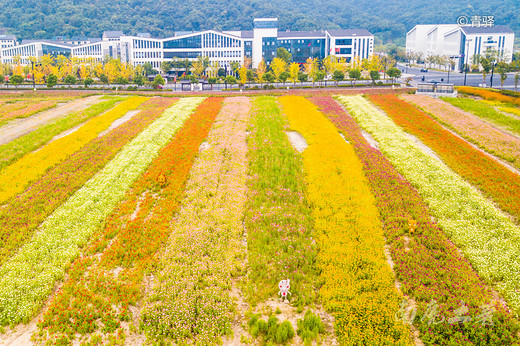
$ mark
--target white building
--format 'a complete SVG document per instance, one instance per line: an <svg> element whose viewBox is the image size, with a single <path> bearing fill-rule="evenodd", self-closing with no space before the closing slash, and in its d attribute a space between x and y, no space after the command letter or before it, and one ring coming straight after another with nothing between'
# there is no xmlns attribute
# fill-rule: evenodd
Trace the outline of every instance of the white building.
<svg viewBox="0 0 520 346"><path fill-rule="evenodd" d="M455 70L462 71L465 63L471 64L475 55L484 55L488 51L494 50L498 52L498 58L506 62L511 62L514 42L514 32L506 26L501 25L493 26L482 26L436 25L417 25L407 33L406 40L406 52L421 53L424 58L430 55L438 55L451 57L455 64Z"/></svg>
<svg viewBox="0 0 520 346"><path fill-rule="evenodd" d="M148 34L140 34L136 36L126 36L120 31L104 31L101 41L80 37L72 39L31 41L16 47L0 49L2 62L12 62L14 57L19 56L26 65L28 57L40 57L45 54L71 56L83 58L93 58L100 61L107 57L118 58L135 66L150 63L156 69L160 69L161 63L175 58L194 60L200 56L208 58L210 62L228 70L233 62L242 63L246 57L250 58L255 69L263 59L268 65L275 56L278 48L283 47L291 53L293 62L304 63L309 57L322 59L330 55L342 57L349 61L355 58L368 58L373 55L374 36L366 30L357 30L279 31L277 18L255 18L253 31L221 31L209 30L198 32L183 32L173 37L165 38L153 38Z"/></svg>

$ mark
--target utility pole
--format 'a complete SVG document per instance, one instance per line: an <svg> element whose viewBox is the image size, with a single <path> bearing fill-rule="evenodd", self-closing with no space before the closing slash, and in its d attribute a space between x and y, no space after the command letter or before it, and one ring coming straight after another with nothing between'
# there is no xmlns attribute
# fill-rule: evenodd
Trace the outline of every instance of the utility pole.
<svg viewBox="0 0 520 346"><path fill-rule="evenodd" d="M496 65L496 60L494 60L492 66L492 71L490 79L490 88L494 87L493 86L493 80L494 68Z"/></svg>
<svg viewBox="0 0 520 346"><path fill-rule="evenodd" d="M467 48L464 53L465 55L465 61L466 59L465 67L464 84L465 87L466 85L466 79L468 66L469 53L468 55L469 47L469 42L473 40L472 39L468 39L467 38L466 43Z"/></svg>

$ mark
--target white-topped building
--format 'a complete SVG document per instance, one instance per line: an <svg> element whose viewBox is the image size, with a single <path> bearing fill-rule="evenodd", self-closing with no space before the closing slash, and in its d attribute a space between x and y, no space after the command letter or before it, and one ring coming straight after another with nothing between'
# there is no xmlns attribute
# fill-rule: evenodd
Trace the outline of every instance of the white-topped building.
<svg viewBox="0 0 520 346"><path fill-rule="evenodd" d="M498 53L499 59L511 63L514 43L514 33L509 27L501 25L491 26L474 26L468 25L464 26L454 25L417 25L407 33L406 40L406 52L420 53L425 57L432 55L450 56L455 63L455 70L462 71L465 63L471 64L475 55L484 55L487 51L494 50Z"/></svg>
<svg viewBox="0 0 520 346"><path fill-rule="evenodd" d="M95 40L82 37L70 39L31 41L20 46L1 49L2 62L12 62L14 57L19 56L25 65L29 56L39 57L45 54L71 56L83 58L93 58L101 62L105 57L118 58L135 66L149 63L156 69L160 69L162 62L174 59L185 59L194 60L200 56L208 58L210 62L230 71L232 62L243 63L246 57L252 59L252 66L256 68L263 59L268 65L275 56L278 48L283 47L291 53L293 61L302 64L309 58L324 58L330 55L342 57L349 61L355 58L368 58L373 55L374 36L366 30L354 30L282 31L278 30L278 18L255 18L253 31L221 31L209 30L197 32L181 32L170 38L152 38L150 34L143 33L136 36L126 36L122 31L105 31L101 39Z"/></svg>

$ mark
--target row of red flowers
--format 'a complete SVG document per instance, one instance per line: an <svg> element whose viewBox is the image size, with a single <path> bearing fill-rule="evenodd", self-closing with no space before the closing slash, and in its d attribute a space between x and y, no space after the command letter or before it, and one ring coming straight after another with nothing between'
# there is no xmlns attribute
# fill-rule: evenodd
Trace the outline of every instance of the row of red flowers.
<svg viewBox="0 0 520 346"><path fill-rule="evenodd" d="M425 144L435 151L446 164L457 173L478 188L487 196L494 200L500 208L513 216L518 223L520 216L520 176L472 146L467 142L446 130L425 113L393 95L368 95L369 99L384 110L389 117L398 125L417 137Z"/></svg>
<svg viewBox="0 0 520 346"><path fill-rule="evenodd" d="M221 98L209 98L204 101L176 134L170 143L159 154L146 171L135 183L107 220L105 227L92 237L92 241L86 248L84 255L76 260L72 267L69 280L65 282L62 288L53 298L38 325L40 329L37 338L51 340L73 340L76 333L84 335L99 331L103 333L113 333L121 327L121 321L129 321L132 317L129 311L129 305L136 305L143 292L143 280L146 272L154 267L157 261L156 252L168 238L171 218L178 208L190 170L202 140L206 137L221 106Z"/></svg>
<svg viewBox="0 0 520 346"><path fill-rule="evenodd" d="M145 128L161 115L166 108L170 107L174 100L165 98L163 99L151 99L140 106L141 111L130 120L91 142L59 164L52 168L20 194L10 200L0 211L0 263L4 262L21 246L30 238L36 229L45 219L49 215L107 163L129 142Z"/></svg>
<svg viewBox="0 0 520 346"><path fill-rule="evenodd" d="M416 301L418 308L418 312L415 322L421 333L421 338L425 343L441 344L447 340L458 343L477 342L481 340L490 340L497 337L507 343L514 339L517 326L509 313L497 305L497 312L493 318L494 328L474 323L463 324L429 323L431 318L438 322L442 316L452 317L454 310L460 307L460 302L464 301L473 317L479 315L481 311L480 306L491 303L494 299L490 290L471 267L467 260L460 256L456 249L436 223L432 221L426 205L415 188L399 174L390 162L362 136L360 126L330 97L316 97L311 99L329 118L352 145L363 164L364 173L367 177L376 200L390 253L394 263L394 270L400 283L403 293ZM438 316L428 316L428 304L434 301L438 306Z"/></svg>

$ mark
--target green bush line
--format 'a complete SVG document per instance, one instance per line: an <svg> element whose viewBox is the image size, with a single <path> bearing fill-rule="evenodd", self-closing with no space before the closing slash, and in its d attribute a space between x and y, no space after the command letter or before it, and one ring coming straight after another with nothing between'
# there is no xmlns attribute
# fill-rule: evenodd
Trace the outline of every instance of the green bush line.
<svg viewBox="0 0 520 346"><path fill-rule="evenodd" d="M310 210L305 200L304 193L305 187L302 157L292 147L284 131L288 126L273 97L262 96L255 99L254 104L255 110L250 129L251 133L248 140L250 162L249 166L248 197L248 204L246 208L245 225L248 232L248 259L249 263L247 289L248 297L253 304L278 294L278 281L288 278L297 284L291 289L293 304L303 306L314 302L316 295L314 286L317 276L315 265L316 255L316 247L313 243Z"/></svg>

